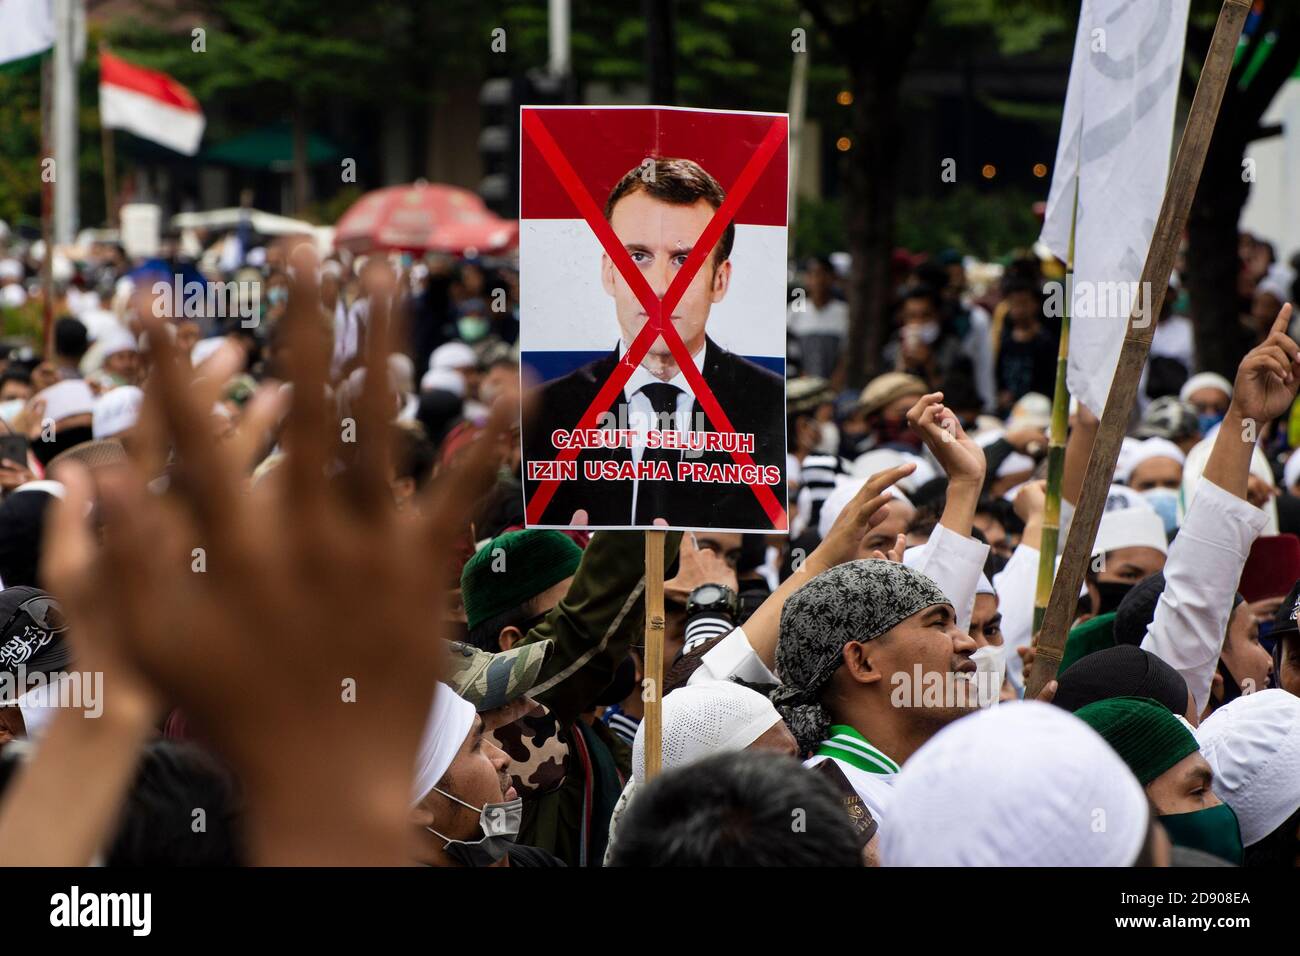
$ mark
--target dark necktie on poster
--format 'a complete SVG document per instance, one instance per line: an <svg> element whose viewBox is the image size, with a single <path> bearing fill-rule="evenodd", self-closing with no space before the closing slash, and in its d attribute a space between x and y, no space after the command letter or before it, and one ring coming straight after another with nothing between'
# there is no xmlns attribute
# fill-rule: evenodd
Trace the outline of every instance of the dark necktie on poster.
<svg viewBox="0 0 1300 956"><path fill-rule="evenodd" d="M654 383L643 386L640 390L650 401L655 415L650 429L675 430L678 398L682 393L682 389L667 383ZM668 490L673 482L655 480L638 481L636 517L636 524L650 525L658 517L667 518ZM667 461L675 471L675 464L681 460L681 450L646 447L643 452L642 462Z"/></svg>

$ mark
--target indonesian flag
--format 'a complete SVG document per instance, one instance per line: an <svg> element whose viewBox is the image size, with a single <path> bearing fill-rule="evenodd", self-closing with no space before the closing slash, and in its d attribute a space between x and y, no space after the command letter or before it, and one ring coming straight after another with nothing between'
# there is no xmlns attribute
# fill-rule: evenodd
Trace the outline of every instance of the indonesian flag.
<svg viewBox="0 0 1300 956"><path fill-rule="evenodd" d="M100 51L100 114L102 127L123 129L187 155L194 155L198 150L205 126L205 118L197 101L185 87L166 74L132 65L104 51Z"/></svg>

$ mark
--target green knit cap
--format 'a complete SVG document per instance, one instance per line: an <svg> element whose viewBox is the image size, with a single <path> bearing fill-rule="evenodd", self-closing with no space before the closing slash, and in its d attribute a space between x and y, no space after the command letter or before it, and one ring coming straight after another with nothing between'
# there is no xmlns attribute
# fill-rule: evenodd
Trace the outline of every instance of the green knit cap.
<svg viewBox="0 0 1300 956"><path fill-rule="evenodd" d="M1149 698L1131 697L1117 697L1094 702L1079 709L1075 715L1086 722L1104 738L1128 765L1143 786L1148 784L1190 754L1197 752L1198 746L1194 735L1167 707Z"/></svg>
<svg viewBox="0 0 1300 956"><path fill-rule="evenodd" d="M1092 618L1082 624L1076 626L1069 631L1066 644L1058 671L1062 672L1081 658L1096 651L1115 646L1113 628L1116 612L1110 612Z"/></svg>
<svg viewBox="0 0 1300 956"><path fill-rule="evenodd" d="M495 616L519 607L534 597L576 573L583 552L571 538L555 530L520 530L499 535L477 551L464 566L461 576L462 600L470 629Z"/></svg>

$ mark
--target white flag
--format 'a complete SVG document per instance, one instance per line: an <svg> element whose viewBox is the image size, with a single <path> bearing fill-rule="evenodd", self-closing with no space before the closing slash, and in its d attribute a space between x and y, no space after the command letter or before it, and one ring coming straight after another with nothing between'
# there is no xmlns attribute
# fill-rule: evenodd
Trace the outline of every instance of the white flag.
<svg viewBox="0 0 1300 956"><path fill-rule="evenodd" d="M0 64L22 59L44 52L53 46L55 38L55 27L53 7L54 0L0 0Z"/></svg>
<svg viewBox="0 0 1300 956"><path fill-rule="evenodd" d="M1075 241L1075 263L1067 380L1071 393L1098 415L1104 409L1137 287L1167 183L1179 79L1182 68L1189 0L1083 0L1053 177L1041 239L1056 257L1066 259L1077 183L1078 211Z"/></svg>

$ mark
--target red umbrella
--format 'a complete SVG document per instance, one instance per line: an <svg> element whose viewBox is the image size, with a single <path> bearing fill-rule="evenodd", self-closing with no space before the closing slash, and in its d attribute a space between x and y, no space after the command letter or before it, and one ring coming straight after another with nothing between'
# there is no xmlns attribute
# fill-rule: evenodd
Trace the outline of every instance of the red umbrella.
<svg viewBox="0 0 1300 956"><path fill-rule="evenodd" d="M428 251L463 254L468 251L497 252L513 246L518 240L518 221L501 218L488 209L479 196L471 191L447 185L418 182L412 184L389 187L367 193L346 211L336 225L335 244L358 254L377 250Z"/></svg>

